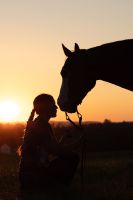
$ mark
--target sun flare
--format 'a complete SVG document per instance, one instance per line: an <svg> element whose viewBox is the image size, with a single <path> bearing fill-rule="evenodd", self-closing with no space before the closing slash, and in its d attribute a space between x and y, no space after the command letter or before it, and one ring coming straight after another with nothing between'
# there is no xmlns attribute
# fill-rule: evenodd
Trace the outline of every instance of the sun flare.
<svg viewBox="0 0 133 200"><path fill-rule="evenodd" d="M4 102L0 102L0 121L5 122L12 122L17 120L17 116L18 116L20 109L19 111L19 107L18 104L12 101L2 101Z"/></svg>

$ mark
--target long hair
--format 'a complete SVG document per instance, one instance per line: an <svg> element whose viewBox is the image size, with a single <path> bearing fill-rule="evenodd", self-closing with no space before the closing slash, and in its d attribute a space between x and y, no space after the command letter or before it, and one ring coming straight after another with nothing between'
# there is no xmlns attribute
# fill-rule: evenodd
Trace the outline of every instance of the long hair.
<svg viewBox="0 0 133 200"><path fill-rule="evenodd" d="M28 119L26 126L24 130L24 135L28 133L28 130L32 124L32 123L34 119L35 113L35 109L32 109L31 113ZM17 150L17 154L20 156L21 156L22 150L22 145L20 145Z"/></svg>

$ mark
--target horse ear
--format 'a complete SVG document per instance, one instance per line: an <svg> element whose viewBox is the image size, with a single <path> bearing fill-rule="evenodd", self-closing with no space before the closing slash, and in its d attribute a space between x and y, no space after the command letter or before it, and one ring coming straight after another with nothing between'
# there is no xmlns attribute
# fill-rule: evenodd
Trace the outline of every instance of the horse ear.
<svg viewBox="0 0 133 200"><path fill-rule="evenodd" d="M69 49L64 46L64 44L62 44L62 47L64 52L67 57L69 57L72 53Z"/></svg>
<svg viewBox="0 0 133 200"><path fill-rule="evenodd" d="M76 42L75 44L75 48L74 49L75 51L79 51L80 49L78 44Z"/></svg>

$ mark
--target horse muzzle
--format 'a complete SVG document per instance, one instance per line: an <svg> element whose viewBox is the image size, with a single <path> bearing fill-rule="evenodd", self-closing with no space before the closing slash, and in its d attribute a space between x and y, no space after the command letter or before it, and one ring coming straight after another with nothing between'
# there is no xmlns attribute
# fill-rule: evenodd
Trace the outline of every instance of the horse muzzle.
<svg viewBox="0 0 133 200"><path fill-rule="evenodd" d="M61 110L62 111L70 113L75 113L77 110L77 104L68 102L63 103L65 102L60 101L60 100L59 98L57 102L59 106L59 107Z"/></svg>

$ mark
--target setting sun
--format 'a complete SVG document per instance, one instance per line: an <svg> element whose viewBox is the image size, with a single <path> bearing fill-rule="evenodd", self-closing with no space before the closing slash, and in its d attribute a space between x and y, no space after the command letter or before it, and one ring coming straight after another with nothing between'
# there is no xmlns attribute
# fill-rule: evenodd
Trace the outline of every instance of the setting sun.
<svg viewBox="0 0 133 200"><path fill-rule="evenodd" d="M17 116L19 113L19 108L18 104L12 101L3 101L5 102L0 102L0 121L7 122L11 122L15 121Z"/></svg>

